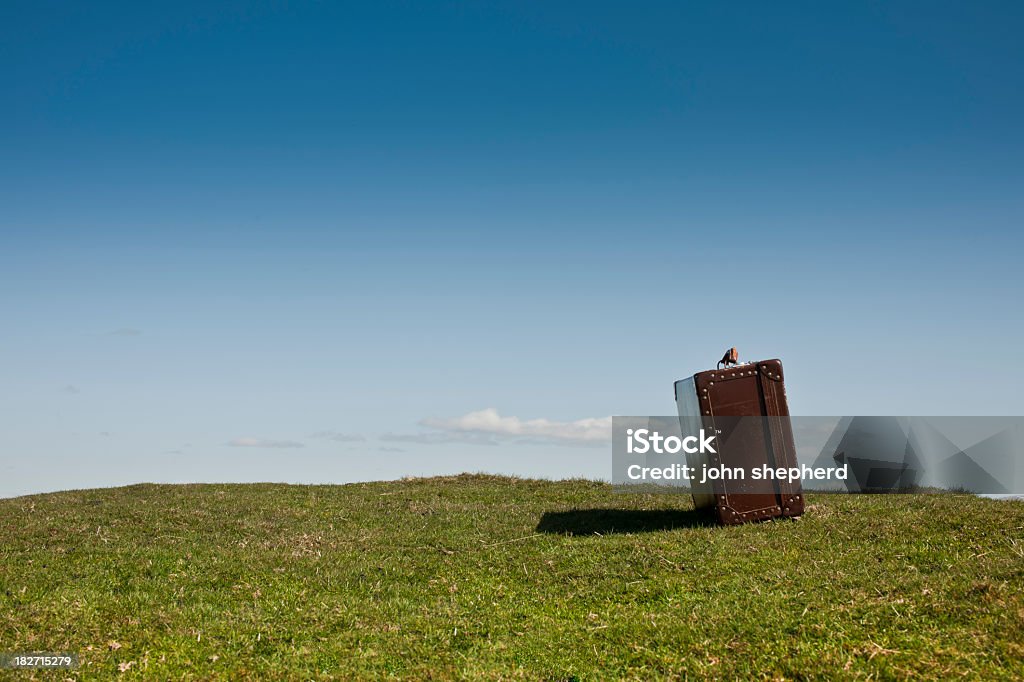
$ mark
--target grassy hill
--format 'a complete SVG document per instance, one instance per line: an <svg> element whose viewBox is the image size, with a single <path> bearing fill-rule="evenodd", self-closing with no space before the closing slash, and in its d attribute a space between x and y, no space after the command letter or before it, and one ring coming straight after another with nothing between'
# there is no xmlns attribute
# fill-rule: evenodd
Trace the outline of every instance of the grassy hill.
<svg viewBox="0 0 1024 682"><path fill-rule="evenodd" d="M210 679L322 679L341 677L586 679L705 677L834 677L1019 678L1024 675L1024 503L985 500L969 496L812 496L805 519L728 528L708 527L683 496L616 495L607 485L584 481L553 482L468 476L337 486L239 485L143 485L0 500L0 650L78 651L83 665L74 671L35 673L39 679ZM15 679L32 677L25 671L0 671Z"/></svg>

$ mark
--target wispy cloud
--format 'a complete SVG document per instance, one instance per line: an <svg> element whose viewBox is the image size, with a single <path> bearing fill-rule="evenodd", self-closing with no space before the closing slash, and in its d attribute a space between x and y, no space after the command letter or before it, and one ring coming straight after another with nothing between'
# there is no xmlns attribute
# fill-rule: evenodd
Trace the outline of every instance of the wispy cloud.
<svg viewBox="0 0 1024 682"><path fill-rule="evenodd" d="M269 448L301 448L305 445L300 442L288 440L278 440L249 437L242 437L231 440L225 444L234 447Z"/></svg>
<svg viewBox="0 0 1024 682"><path fill-rule="evenodd" d="M63 392L71 394L77 394L81 393L80 389L74 385L68 384L63 388Z"/></svg>
<svg viewBox="0 0 1024 682"><path fill-rule="evenodd" d="M565 422L541 418L524 420L514 416L501 416L495 408L488 408L453 418L426 418L420 421L421 426L434 430L418 434L385 434L381 440L427 443L464 442L480 444L494 444L500 441L511 441L534 444L585 445L599 446L608 443L611 437L612 417L589 418Z"/></svg>
<svg viewBox="0 0 1024 682"><path fill-rule="evenodd" d="M106 335L110 336L133 337L142 335L143 331L133 328L125 327L109 331Z"/></svg>
<svg viewBox="0 0 1024 682"><path fill-rule="evenodd" d="M382 446L377 449L382 452L395 453L401 453L406 451L402 448L386 446Z"/></svg>
<svg viewBox="0 0 1024 682"><path fill-rule="evenodd" d="M473 432L439 431L428 431L417 433L384 433L379 436L378 440L388 442L413 443L430 445L435 444L458 443L467 443L492 446L497 445L498 441L490 434Z"/></svg>
<svg viewBox="0 0 1024 682"><path fill-rule="evenodd" d="M358 434L327 430L318 432L311 434L310 438L329 440L339 442L361 442L366 440L365 436Z"/></svg>

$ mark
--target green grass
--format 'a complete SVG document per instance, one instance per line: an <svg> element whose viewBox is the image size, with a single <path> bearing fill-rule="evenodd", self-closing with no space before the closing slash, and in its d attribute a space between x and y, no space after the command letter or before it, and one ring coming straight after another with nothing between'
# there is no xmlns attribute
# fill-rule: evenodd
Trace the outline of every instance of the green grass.
<svg viewBox="0 0 1024 682"><path fill-rule="evenodd" d="M136 679L523 678L527 679L690 678L1021 678L1024 674L1024 504L958 495L812 496L804 519L727 528L706 526L684 496L615 494L608 485L585 481L550 482L467 475L457 477L339 486L235 485L147 485L0 499L0 650L78 651L83 665L75 671L55 672L0 671L13 679Z"/></svg>

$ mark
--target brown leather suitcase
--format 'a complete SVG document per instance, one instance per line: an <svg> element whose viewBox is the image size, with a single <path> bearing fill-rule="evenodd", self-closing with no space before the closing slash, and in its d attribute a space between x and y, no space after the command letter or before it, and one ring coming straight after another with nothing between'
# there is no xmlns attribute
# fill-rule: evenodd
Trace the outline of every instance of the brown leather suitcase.
<svg viewBox="0 0 1024 682"><path fill-rule="evenodd" d="M774 359L736 365L735 349L731 349L721 363L726 367L702 372L675 383L675 392L681 427L685 431L702 428L716 434L717 453L688 455L691 466L706 465L744 468L749 473L746 480L711 479L704 487L694 485L692 489L695 507L712 509L720 523L731 525L772 518L800 516L804 509L804 497L799 480L750 480L749 472L765 465L771 469L797 467L797 462L781 361Z"/></svg>

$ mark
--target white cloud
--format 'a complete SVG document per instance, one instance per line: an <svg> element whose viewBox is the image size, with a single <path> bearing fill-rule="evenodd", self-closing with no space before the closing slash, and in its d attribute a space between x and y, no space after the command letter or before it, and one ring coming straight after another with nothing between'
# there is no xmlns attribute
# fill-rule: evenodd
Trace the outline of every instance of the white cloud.
<svg viewBox="0 0 1024 682"><path fill-rule="evenodd" d="M571 445L601 445L610 442L612 417L590 418L567 422L554 421L542 418L526 420L513 416L501 416L495 408L487 408L458 417L446 419L428 418L421 420L422 425L450 435L455 434L474 437L489 436L495 439L524 442Z"/></svg>
<svg viewBox="0 0 1024 682"><path fill-rule="evenodd" d="M322 431L311 434L311 438L330 440L340 442L361 442L367 440L362 434L347 433L327 430L329 431Z"/></svg>
<svg viewBox="0 0 1024 682"><path fill-rule="evenodd" d="M429 431L418 433L385 433L379 436L379 441L425 444L467 443L493 446L499 444L492 435L484 433L468 432Z"/></svg>
<svg viewBox="0 0 1024 682"><path fill-rule="evenodd" d="M305 445L299 442L287 440L275 440L250 437L242 437L231 440L225 444L234 447L273 448L301 448Z"/></svg>

